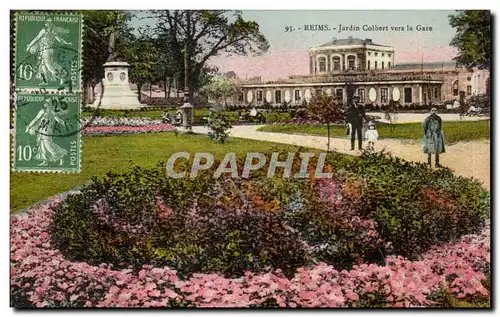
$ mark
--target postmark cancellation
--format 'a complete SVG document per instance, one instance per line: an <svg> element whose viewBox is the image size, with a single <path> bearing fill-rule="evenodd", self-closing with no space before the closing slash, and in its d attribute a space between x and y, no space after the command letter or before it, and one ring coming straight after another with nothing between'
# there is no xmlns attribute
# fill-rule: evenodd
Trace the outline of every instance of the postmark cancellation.
<svg viewBox="0 0 500 317"><path fill-rule="evenodd" d="M17 93L16 98L15 129L13 156L13 171L47 172L63 172L76 173L80 171L81 161L81 138L79 117L80 113L81 98L80 94L51 95L41 94Z"/></svg>
<svg viewBox="0 0 500 317"><path fill-rule="evenodd" d="M78 14L52 13L16 13L15 40L15 62L14 69L16 90L31 92L42 88L48 91L62 92L76 92L81 91L82 45L83 17Z"/></svg>

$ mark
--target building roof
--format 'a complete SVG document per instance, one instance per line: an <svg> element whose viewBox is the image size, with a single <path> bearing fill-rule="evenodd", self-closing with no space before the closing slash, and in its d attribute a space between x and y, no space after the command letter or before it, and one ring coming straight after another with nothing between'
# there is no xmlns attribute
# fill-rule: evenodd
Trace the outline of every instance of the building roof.
<svg viewBox="0 0 500 317"><path fill-rule="evenodd" d="M391 69L396 70L421 69L421 68L426 69L432 69L451 68L455 68L456 66L456 62L454 61L449 61L445 62L438 62L416 63L399 63L393 66Z"/></svg>
<svg viewBox="0 0 500 317"><path fill-rule="evenodd" d="M390 47L390 46L378 44L372 42L372 39L366 39L354 38L351 36L345 39L340 39L334 38L330 41L326 43L319 46L319 47L334 46L355 45L372 45L377 46Z"/></svg>

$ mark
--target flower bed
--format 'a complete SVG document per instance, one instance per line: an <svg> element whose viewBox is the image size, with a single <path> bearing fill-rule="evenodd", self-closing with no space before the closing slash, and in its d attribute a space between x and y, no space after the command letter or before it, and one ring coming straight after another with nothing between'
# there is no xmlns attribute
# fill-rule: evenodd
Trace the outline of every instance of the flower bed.
<svg viewBox="0 0 500 317"><path fill-rule="evenodd" d="M162 120L153 119L145 117L96 117L92 118L84 118L81 125L93 127L98 126L134 126L132 127L144 126L159 125L163 123Z"/></svg>
<svg viewBox="0 0 500 317"><path fill-rule="evenodd" d="M176 271L169 268L144 265L139 271L128 268L118 270L105 263L95 266L83 262L67 260L59 250L55 249L49 234L53 216L53 208L59 201L53 200L24 214L11 216L11 284L12 306L17 307L222 307L267 307L271 306L288 307L393 307L440 306L439 295L445 291L459 298L487 301L489 295L490 231L488 226L480 234L464 236L460 242L433 247L420 261L410 261L400 257L391 256L386 259L385 265L361 264L349 270L338 270L324 262L310 267L303 267L291 278L287 278L278 270L263 274L245 273L241 278L225 278L217 274L194 274L190 279L180 280Z"/></svg>
<svg viewBox="0 0 500 317"><path fill-rule="evenodd" d="M83 133L86 135L99 135L122 134L148 133L161 132L174 131L175 127L170 124L158 124L156 125L134 126L93 126L84 128Z"/></svg>
<svg viewBox="0 0 500 317"><path fill-rule="evenodd" d="M87 135L104 135L115 134L138 133L148 133L172 131L176 129L172 124L164 123L160 120L156 120L148 118L124 118L118 117L114 118L106 117L97 117L95 118L87 119L83 120L82 125L85 126L83 133Z"/></svg>
<svg viewBox="0 0 500 317"><path fill-rule="evenodd" d="M333 172L333 178L294 180L264 177L262 170L255 171L249 180L223 178L213 181L213 170L200 171L197 179L171 179L166 176L164 164L152 169L135 168L124 174L110 174L103 180L94 179L92 183L63 201L55 201L25 215L12 218L12 282L15 305L82 306L275 306L306 307L337 306L399 306L446 305L444 298L462 297L469 302L488 303L489 260L488 227L478 236L463 236L481 231L488 216L489 200L477 182L455 176L447 169L432 170L423 165L407 163L381 154L368 154L360 158L332 155L327 156L326 172ZM176 168L189 167L180 162Z"/></svg>

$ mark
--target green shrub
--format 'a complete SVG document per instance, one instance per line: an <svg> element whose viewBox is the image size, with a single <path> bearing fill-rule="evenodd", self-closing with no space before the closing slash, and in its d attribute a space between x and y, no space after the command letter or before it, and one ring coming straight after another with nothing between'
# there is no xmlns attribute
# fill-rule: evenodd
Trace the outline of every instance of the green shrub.
<svg viewBox="0 0 500 317"><path fill-rule="evenodd" d="M213 141L223 143L229 138L229 131L232 127L231 123L228 120L226 116L218 112L214 111L209 114L207 125L210 131L208 133L209 136Z"/></svg>
<svg viewBox="0 0 500 317"><path fill-rule="evenodd" d="M465 234L477 231L484 223L489 211L489 203L488 194L476 180L453 176L452 171L446 168L440 169L430 169L427 165L419 163L410 163L383 153L365 153L361 159L344 159L333 156L329 157L328 163L345 173L346 177L358 177L363 180L362 195L366 210L377 224L377 230L383 240L390 242L394 248L393 253L414 258L431 246L439 242L447 242L458 238Z"/></svg>
<svg viewBox="0 0 500 317"><path fill-rule="evenodd" d="M185 274L196 272L217 272L232 276L241 276L245 270L260 271L278 267L291 276L297 267L306 265L309 259L307 250L303 249L298 235L284 222L270 205L280 206L269 197L257 198L239 190L246 185L229 179L214 183L209 172L199 174L197 180L167 178L162 165L154 169L133 168L130 172L122 174L109 174L102 180L95 179L81 194L72 195L56 209L52 231L55 244L70 258L96 264L106 262L121 266L133 265L138 267L147 263L170 266ZM167 218L161 218L165 209L169 211Z"/></svg>
<svg viewBox="0 0 500 317"><path fill-rule="evenodd" d="M144 264L167 265L186 275L196 272L224 274L228 276L241 276L246 270L259 271L281 268L287 276L292 276L297 268L322 260L340 269L348 268L357 261L380 262L390 253L415 258L437 242L447 242L479 229L488 215L489 197L477 181L454 176L449 169L430 169L424 164L409 163L380 153L368 153L359 158L332 153L328 155L326 170L334 173L333 179L283 179L278 170L275 178L266 178L266 168L254 172L249 180L230 179L228 175L216 180L212 178L217 162L211 170L200 171L196 179L184 178L179 179L167 178L163 162L153 169L132 168L129 172L121 174L109 173L104 179L95 179L78 194L72 195L56 208L52 230L53 243L69 258L97 264L107 262L122 267L133 265L138 267ZM189 164L184 162L176 166L190 169ZM292 174L301 166L298 161L294 166ZM242 160L238 160L238 170L242 169ZM315 166L316 160L312 158L310 166Z"/></svg>

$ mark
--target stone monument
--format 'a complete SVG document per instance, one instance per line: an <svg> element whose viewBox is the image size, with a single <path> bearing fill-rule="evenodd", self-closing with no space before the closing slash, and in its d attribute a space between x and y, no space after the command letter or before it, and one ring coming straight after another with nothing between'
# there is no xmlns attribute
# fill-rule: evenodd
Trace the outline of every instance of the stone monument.
<svg viewBox="0 0 500 317"><path fill-rule="evenodd" d="M115 33L111 31L108 48L109 54L107 62L103 65L104 71L102 98L100 104L100 108L105 109L138 109L146 106L139 102L137 94L131 90L129 82L129 69L130 65L126 62L120 61L117 57L115 47Z"/></svg>

